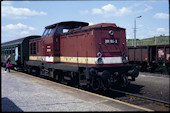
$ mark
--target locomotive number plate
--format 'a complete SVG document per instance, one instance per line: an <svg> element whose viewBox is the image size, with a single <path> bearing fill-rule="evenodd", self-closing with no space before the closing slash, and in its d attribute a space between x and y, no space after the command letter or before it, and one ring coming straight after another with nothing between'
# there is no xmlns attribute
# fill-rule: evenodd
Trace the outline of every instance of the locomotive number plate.
<svg viewBox="0 0 170 113"><path fill-rule="evenodd" d="M117 44L118 42L118 40L116 39L105 39L105 42L103 43L108 44Z"/></svg>

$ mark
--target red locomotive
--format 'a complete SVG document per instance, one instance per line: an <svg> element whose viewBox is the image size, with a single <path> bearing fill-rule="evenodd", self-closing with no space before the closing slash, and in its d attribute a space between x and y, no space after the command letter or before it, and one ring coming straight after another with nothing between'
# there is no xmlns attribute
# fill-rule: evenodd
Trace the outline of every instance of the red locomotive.
<svg viewBox="0 0 170 113"><path fill-rule="evenodd" d="M105 89L116 86L120 86L124 87L132 80L134 81L137 76L138 76L139 72L134 68L128 64L127 53L126 38L125 29L116 26L116 24L104 23L88 26L88 23L84 22L70 21L62 22L58 23L48 26L46 26L43 35L39 38L29 38L29 60L24 61L23 67L25 71L39 75L49 76L61 82L65 82L70 83L73 85L89 87L93 88L94 90Z"/></svg>
<svg viewBox="0 0 170 113"><path fill-rule="evenodd" d="M118 27L114 24L104 23L88 26L89 23L72 21L67 22L62 22L58 23L45 27L45 30L41 38L35 39L30 40L29 44L30 50L29 61L26 62L28 71L33 73L33 72L38 74L52 77L59 81L66 81L75 85L91 87L95 90L101 89L106 89L110 87L117 86L126 86L129 82L128 76L131 76L131 80L135 80L138 75L138 71L127 64L127 55L126 38L125 29Z"/></svg>

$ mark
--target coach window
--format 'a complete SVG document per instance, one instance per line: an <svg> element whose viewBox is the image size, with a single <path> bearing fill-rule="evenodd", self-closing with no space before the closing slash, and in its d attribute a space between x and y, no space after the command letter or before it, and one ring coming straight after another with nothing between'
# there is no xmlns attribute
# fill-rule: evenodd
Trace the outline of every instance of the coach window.
<svg viewBox="0 0 170 113"><path fill-rule="evenodd" d="M6 54L6 51L4 47L4 54Z"/></svg>
<svg viewBox="0 0 170 113"><path fill-rule="evenodd" d="M36 55L36 42L33 43L32 42L30 47L32 48L30 48L31 54L32 55Z"/></svg>
<svg viewBox="0 0 170 113"><path fill-rule="evenodd" d="M37 53L39 53L39 40L37 43Z"/></svg>
<svg viewBox="0 0 170 113"><path fill-rule="evenodd" d="M20 58L21 52L21 45L18 45L18 55Z"/></svg>
<svg viewBox="0 0 170 113"><path fill-rule="evenodd" d="M33 45L33 53L35 56L36 52L36 42L34 42Z"/></svg>
<svg viewBox="0 0 170 113"><path fill-rule="evenodd" d="M9 50L9 54L13 53L12 52L11 47Z"/></svg>
<svg viewBox="0 0 170 113"><path fill-rule="evenodd" d="M6 47L5 52L6 50L6 54L8 54L8 51Z"/></svg>
<svg viewBox="0 0 170 113"><path fill-rule="evenodd" d="M30 53L32 56L32 42L30 45Z"/></svg>
<svg viewBox="0 0 170 113"><path fill-rule="evenodd" d="M8 47L6 50L7 50L7 54L9 54L8 50L9 51Z"/></svg>
<svg viewBox="0 0 170 113"><path fill-rule="evenodd" d="M15 48L12 48L12 54L15 55Z"/></svg>

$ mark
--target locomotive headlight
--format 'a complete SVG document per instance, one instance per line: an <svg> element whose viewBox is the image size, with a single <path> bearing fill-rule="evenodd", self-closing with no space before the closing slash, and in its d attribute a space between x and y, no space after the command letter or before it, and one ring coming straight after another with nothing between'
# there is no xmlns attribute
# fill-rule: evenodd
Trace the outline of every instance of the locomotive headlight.
<svg viewBox="0 0 170 113"><path fill-rule="evenodd" d="M122 56L122 61L124 64L128 63L128 58L124 56L123 58Z"/></svg>
<svg viewBox="0 0 170 113"><path fill-rule="evenodd" d="M103 61L101 57L98 57L97 62L97 64L103 64Z"/></svg>
<svg viewBox="0 0 170 113"><path fill-rule="evenodd" d="M114 33L111 29L109 32L109 35L113 36Z"/></svg>
<svg viewBox="0 0 170 113"><path fill-rule="evenodd" d="M102 57L102 53L98 52L97 55L98 57Z"/></svg>
<svg viewBox="0 0 170 113"><path fill-rule="evenodd" d="M98 52L97 55L98 59L97 57L97 64L103 64L102 55L102 53Z"/></svg>

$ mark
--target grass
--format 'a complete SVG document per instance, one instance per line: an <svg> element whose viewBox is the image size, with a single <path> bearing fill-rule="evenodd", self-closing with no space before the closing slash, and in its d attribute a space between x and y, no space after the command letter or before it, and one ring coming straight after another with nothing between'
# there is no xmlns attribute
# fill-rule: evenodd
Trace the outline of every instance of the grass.
<svg viewBox="0 0 170 113"><path fill-rule="evenodd" d="M156 36L158 37L154 37L143 39L139 40L141 39L136 39L136 45L159 45L170 44L170 37L168 36ZM126 42L127 42L127 46L133 46L134 44L133 43L133 39L127 39Z"/></svg>

